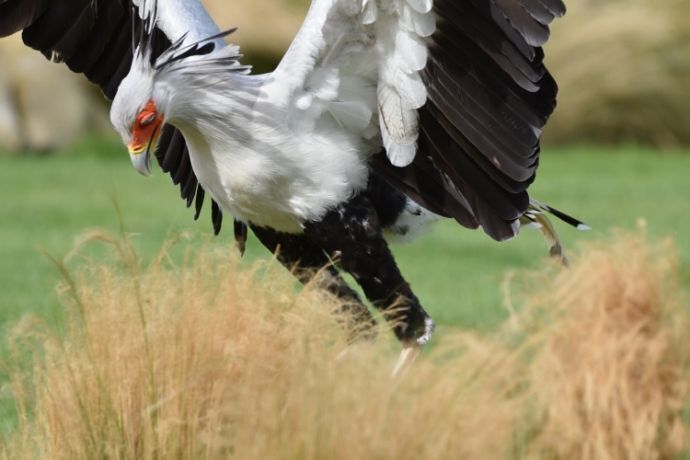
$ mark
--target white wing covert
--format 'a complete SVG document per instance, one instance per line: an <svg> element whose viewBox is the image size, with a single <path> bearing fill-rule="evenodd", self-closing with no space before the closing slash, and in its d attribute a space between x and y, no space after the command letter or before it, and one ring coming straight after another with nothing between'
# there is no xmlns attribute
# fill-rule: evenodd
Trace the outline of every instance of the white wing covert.
<svg viewBox="0 0 690 460"><path fill-rule="evenodd" d="M293 118L315 120L327 111L344 127L370 139L380 135L391 163L400 167L409 165L415 157L419 130L417 110L426 103L427 93L420 73L426 66L428 54L425 40L436 29L431 0L314 0L302 28L274 74L275 78L284 89L285 103L303 114Z"/></svg>

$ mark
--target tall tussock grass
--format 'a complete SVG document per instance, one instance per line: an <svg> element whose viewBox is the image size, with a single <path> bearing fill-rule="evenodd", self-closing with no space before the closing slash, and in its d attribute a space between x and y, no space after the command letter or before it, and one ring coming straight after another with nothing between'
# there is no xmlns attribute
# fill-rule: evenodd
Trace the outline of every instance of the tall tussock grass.
<svg viewBox="0 0 690 460"><path fill-rule="evenodd" d="M683 450L687 429L682 413L688 402L688 309L676 279L678 275L673 249L668 245L650 245L643 236L633 234L590 246L575 257L569 271L547 266L542 272L515 276L510 284L513 315L493 334L484 337L471 332L446 330L402 377L390 377L398 346L384 330L377 341L350 344L335 315L337 303L312 287L296 292L292 279L273 264L242 271L231 248L191 251L179 267L168 261L165 250L157 261L144 267L127 242L111 241L117 252L116 262L93 263L67 277L63 289L68 318L63 336L35 332L30 342L39 344L30 372L16 372L14 386L22 421L0 455L4 459L373 459L486 459L529 458L638 459L671 458Z"/></svg>
<svg viewBox="0 0 690 460"><path fill-rule="evenodd" d="M568 14L553 25L553 36L547 48L547 61L560 86L559 106L546 132L548 140L561 143L637 142L665 147L690 145L690 30L690 5L687 0L578 0L568 2Z"/></svg>

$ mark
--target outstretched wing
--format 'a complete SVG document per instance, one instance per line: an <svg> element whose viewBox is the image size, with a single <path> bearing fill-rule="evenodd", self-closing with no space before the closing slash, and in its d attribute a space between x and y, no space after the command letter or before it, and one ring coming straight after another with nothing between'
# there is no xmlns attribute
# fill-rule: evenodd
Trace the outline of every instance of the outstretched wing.
<svg viewBox="0 0 690 460"><path fill-rule="evenodd" d="M150 18L156 2L143 0L0 0L0 38L22 30L22 37L25 44L39 51L52 60L65 63L72 71L83 74L92 82L99 86L110 101L114 98L120 84L129 71L133 54L133 39L143 27L144 20ZM158 6L158 22L154 31L155 43L154 55L158 56L173 42L183 37L191 43L217 34L219 30L198 0L167 0ZM180 132L168 125L164 127L163 132L156 155L162 169L170 174L174 183L180 186L181 195L188 207L195 203L197 219L203 206L204 192L193 172L185 142ZM219 206L212 202L212 219L215 231L219 232L222 219Z"/></svg>
<svg viewBox="0 0 690 460"><path fill-rule="evenodd" d="M544 66L542 46L549 38L549 23L566 12L561 0L314 0L301 30L275 73L285 101L304 117L320 116L327 111L344 127L361 132L363 138L380 141L386 154L373 155L371 165L376 171L401 190L432 211L453 218L469 228L481 227L492 237L502 241L518 232L517 220L529 206L528 187L534 179L538 163L541 132L555 106L557 85Z"/></svg>

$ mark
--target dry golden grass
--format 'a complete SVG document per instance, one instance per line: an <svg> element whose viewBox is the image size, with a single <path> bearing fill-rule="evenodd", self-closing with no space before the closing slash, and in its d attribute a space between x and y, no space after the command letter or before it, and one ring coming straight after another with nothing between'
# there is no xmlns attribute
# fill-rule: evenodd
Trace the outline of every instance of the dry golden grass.
<svg viewBox="0 0 690 460"><path fill-rule="evenodd" d="M336 303L310 288L296 294L291 279L273 266L240 272L233 249L198 251L181 267L172 267L165 257L144 268L126 243L113 242L120 262L91 265L63 287L70 314L64 339L44 333L32 338L42 345L29 375L16 375L15 390L22 409L22 425L0 456L4 459L364 459L489 459L524 458L643 459L668 458L681 451L687 430L681 414L688 401L688 313L676 281L675 257L669 245L650 246L642 236L625 236L584 249L567 272L548 267L543 272L518 277L519 293L511 296L521 307L493 337L458 331L444 333L400 380L389 377L398 347L384 332L377 343L356 345L343 359L334 359L347 345L331 311ZM15 335L26 338L26 330Z"/></svg>

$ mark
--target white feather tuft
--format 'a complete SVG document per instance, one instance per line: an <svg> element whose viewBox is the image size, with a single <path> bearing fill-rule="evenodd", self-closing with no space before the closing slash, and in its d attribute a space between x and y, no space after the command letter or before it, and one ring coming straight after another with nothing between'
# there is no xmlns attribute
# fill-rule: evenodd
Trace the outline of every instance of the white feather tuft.
<svg viewBox="0 0 690 460"><path fill-rule="evenodd" d="M397 243L401 244L408 243L420 237L429 233L433 229L433 225L444 218L429 211L412 200L408 198L404 210L398 217L393 225L384 230L384 234L390 243Z"/></svg>
<svg viewBox="0 0 690 460"><path fill-rule="evenodd" d="M436 31L436 17L433 13L426 14L422 14L416 11L412 7L406 6L402 8L400 21L401 25L404 29L410 32L414 32L422 38L430 37Z"/></svg>
<svg viewBox="0 0 690 460"><path fill-rule="evenodd" d="M366 104L354 101L347 101L343 102L337 101L328 103L328 109L337 121L346 128L352 131L359 132L363 131L369 126L372 116L372 111Z"/></svg>
<svg viewBox="0 0 690 460"><path fill-rule="evenodd" d="M386 129L396 144L409 144L418 138L418 115L416 110L408 108L397 92L388 86L384 85L379 88L379 112L382 126L381 127L382 131Z"/></svg>
<svg viewBox="0 0 690 460"><path fill-rule="evenodd" d="M333 100L337 97L340 84L339 68L335 67L330 67L328 68L324 68L314 71L306 83L306 90L317 98L324 101L329 101Z"/></svg>
<svg viewBox="0 0 690 460"><path fill-rule="evenodd" d="M305 93L296 99L296 103L295 104L298 109L304 111L308 110L311 106L313 102L313 95L310 93Z"/></svg>
<svg viewBox="0 0 690 460"><path fill-rule="evenodd" d="M431 12L433 5L433 0L407 0L407 3L416 11L423 14L426 14Z"/></svg>
<svg viewBox="0 0 690 460"><path fill-rule="evenodd" d="M378 9L375 0L365 0L363 8L362 20L364 25L370 25L375 23L378 18Z"/></svg>
<svg viewBox="0 0 690 460"><path fill-rule="evenodd" d="M425 103L427 98L427 94L425 86L418 73L407 74L400 70L398 70L395 75L394 86L408 109L420 109Z"/></svg>
<svg viewBox="0 0 690 460"><path fill-rule="evenodd" d="M428 55L428 51L427 47L418 36L412 34L406 30L400 29L397 33L395 39L395 45L396 55L399 60L401 69L408 74L423 70L426 66Z"/></svg>
<svg viewBox="0 0 690 460"><path fill-rule="evenodd" d="M393 165L401 167L409 165L414 159L417 148L416 142L418 138L418 126L417 111L406 109L403 101L395 91L387 86L382 86L379 90L379 112L380 126L383 143L389 159Z"/></svg>
<svg viewBox="0 0 690 460"><path fill-rule="evenodd" d="M399 167L405 167L411 164L416 156L417 148L416 142L412 144L399 145L395 144L391 145L386 151L388 157L392 165Z"/></svg>

